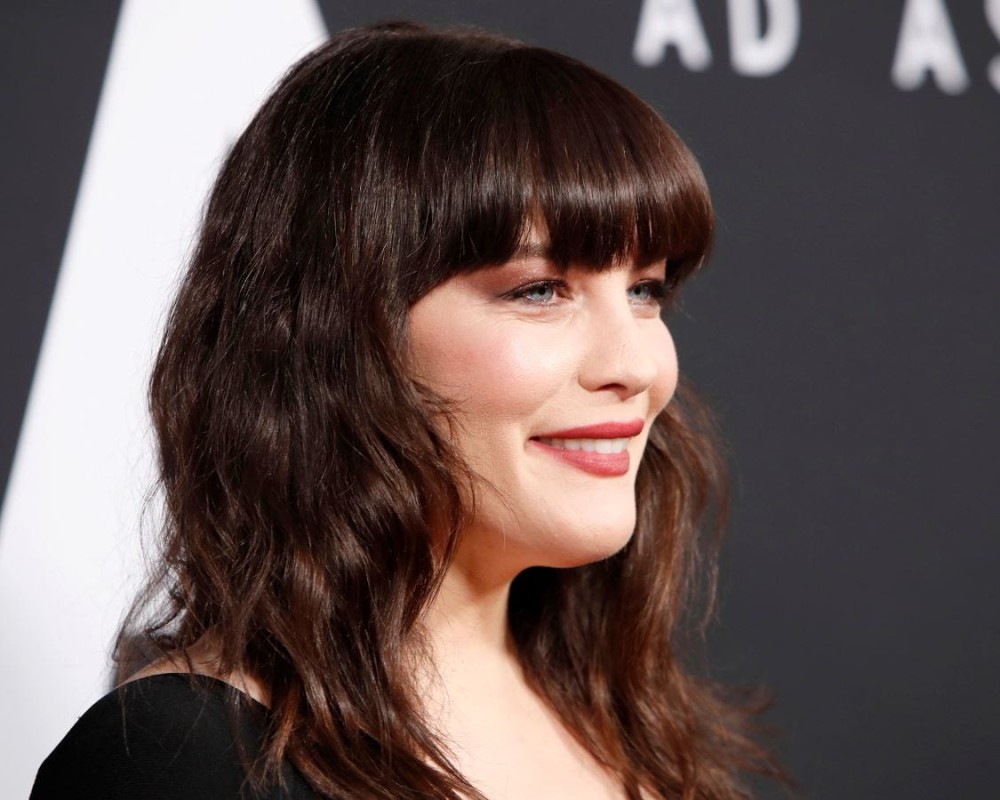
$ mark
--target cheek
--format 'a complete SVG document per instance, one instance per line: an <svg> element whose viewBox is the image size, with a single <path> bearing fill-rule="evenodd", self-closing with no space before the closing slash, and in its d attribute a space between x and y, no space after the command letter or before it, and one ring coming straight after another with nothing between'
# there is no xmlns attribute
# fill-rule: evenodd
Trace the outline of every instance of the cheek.
<svg viewBox="0 0 1000 800"><path fill-rule="evenodd" d="M456 411L470 429L483 429L524 416L537 408L573 375L573 370L564 348L546 346L536 332L522 330L526 326L479 325L453 318L435 330L420 330L411 347L414 371L435 392L457 404Z"/></svg>

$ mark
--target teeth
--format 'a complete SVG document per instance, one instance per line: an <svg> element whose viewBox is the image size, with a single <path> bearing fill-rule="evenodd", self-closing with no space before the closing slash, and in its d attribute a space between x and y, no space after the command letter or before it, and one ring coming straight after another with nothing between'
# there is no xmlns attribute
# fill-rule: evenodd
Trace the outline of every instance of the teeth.
<svg viewBox="0 0 1000 800"><path fill-rule="evenodd" d="M623 452L627 449L629 438L603 439L563 439L543 438L539 437L538 441L552 447L569 450L579 450L604 454L611 454Z"/></svg>

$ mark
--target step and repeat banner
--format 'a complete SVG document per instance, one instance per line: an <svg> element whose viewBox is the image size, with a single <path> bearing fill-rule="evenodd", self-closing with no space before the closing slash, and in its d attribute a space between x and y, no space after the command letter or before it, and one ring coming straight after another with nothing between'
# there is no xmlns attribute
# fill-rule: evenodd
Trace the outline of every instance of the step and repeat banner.
<svg viewBox="0 0 1000 800"><path fill-rule="evenodd" d="M998 297L1000 266L1000 0L598 0L422 1L102 0L0 6L3 63L0 207L0 375L0 797L25 797L39 762L83 710L112 685L109 644L145 568L143 541L156 533L155 512L144 513L153 464L143 385L168 300L192 242L200 207L222 156L283 70L335 30L388 17L475 24L569 53L611 74L653 104L692 147L709 178L720 219L716 252L670 319L683 368L719 412L734 469L734 513L724 566L721 617L708 642L717 675L730 681L771 686L782 757L813 799L995 797L995 754L1000 751L1000 530L997 495Z"/></svg>

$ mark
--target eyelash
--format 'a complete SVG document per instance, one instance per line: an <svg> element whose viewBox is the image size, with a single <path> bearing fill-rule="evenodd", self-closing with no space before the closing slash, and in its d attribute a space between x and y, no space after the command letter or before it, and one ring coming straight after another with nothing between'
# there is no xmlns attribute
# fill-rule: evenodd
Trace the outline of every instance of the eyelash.
<svg viewBox="0 0 1000 800"><path fill-rule="evenodd" d="M530 294L541 289L552 289L555 294L567 290L568 286L565 281L551 279L534 282L518 288L503 296L507 299L524 301L532 305L543 306L552 305L553 299L543 300L530 298ZM630 287L629 292L639 289L649 289L650 293L648 297L638 301L643 304L647 303L663 306L667 305L671 299L676 284L672 281L666 281L655 279L647 279L637 283Z"/></svg>

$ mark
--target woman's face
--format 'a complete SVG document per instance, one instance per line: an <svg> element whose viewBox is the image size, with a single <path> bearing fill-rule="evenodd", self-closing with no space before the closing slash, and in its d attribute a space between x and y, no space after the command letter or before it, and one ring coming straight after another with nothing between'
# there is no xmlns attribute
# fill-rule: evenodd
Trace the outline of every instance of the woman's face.
<svg viewBox="0 0 1000 800"><path fill-rule="evenodd" d="M575 267L563 273L532 249L503 265L457 275L432 289L412 307L409 319L410 357L415 376L436 393L454 403L454 444L478 477L475 512L456 559L481 576L512 576L528 566L574 566L612 555L628 541L635 524L635 477L652 421L671 398L677 384L677 360L672 338L660 316L665 264L640 267L625 263L599 273Z"/></svg>

